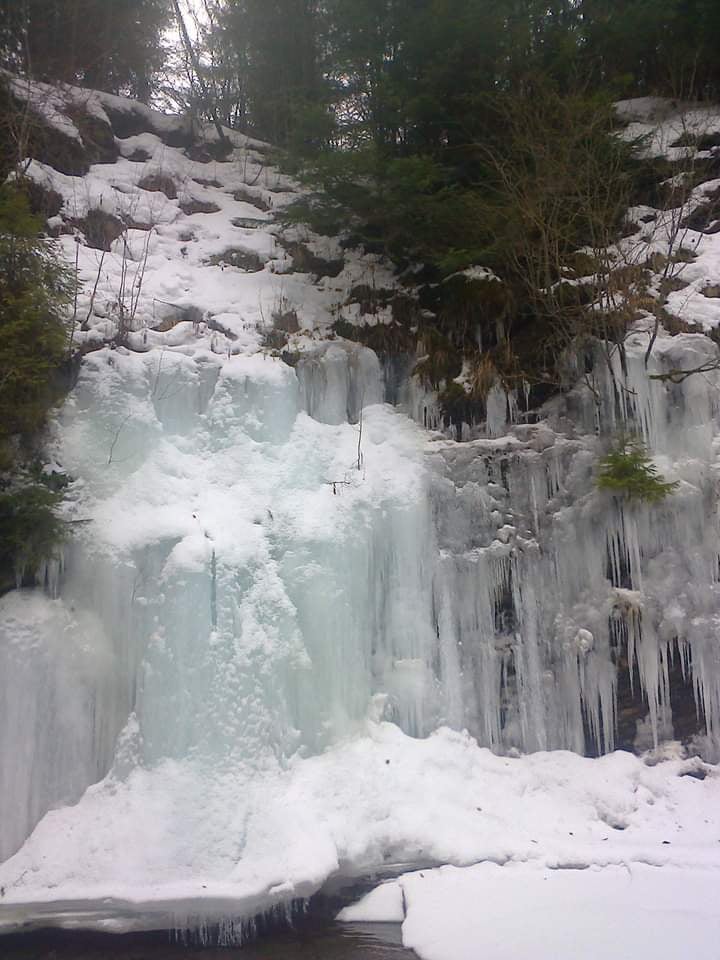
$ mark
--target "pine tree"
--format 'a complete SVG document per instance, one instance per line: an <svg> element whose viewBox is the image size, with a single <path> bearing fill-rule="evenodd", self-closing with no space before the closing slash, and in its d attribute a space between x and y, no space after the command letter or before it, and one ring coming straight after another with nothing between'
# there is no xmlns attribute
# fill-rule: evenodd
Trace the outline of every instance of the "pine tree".
<svg viewBox="0 0 720 960"><path fill-rule="evenodd" d="M60 392L54 380L66 354L68 334L67 315L72 289L72 279L52 241L40 237L40 221L31 215L26 195L18 187L6 184L0 188L0 408L3 414L0 423L0 594L18 583L30 582L40 562L52 555L64 531L55 511L60 496L41 482L29 468L32 458L32 442L43 425L49 408Z"/></svg>
<svg viewBox="0 0 720 960"><path fill-rule="evenodd" d="M228 0L220 21L220 29L225 39L239 51L238 61L245 73L237 86L243 90L246 107L246 118L254 133L279 145L286 145L292 141L301 143L306 129L318 125L313 109L324 101L324 87L318 59L322 25L317 0ZM324 110L320 108L321 122Z"/></svg>
<svg viewBox="0 0 720 960"><path fill-rule="evenodd" d="M6 185L0 188L0 408L4 411L0 428L0 445L4 441L6 461L9 441L12 436L31 434L41 426L53 397L53 375L63 360L67 347L67 311L72 289L72 278L62 261L53 241L40 236L40 221L31 215L26 195L16 187Z"/></svg>
<svg viewBox="0 0 720 960"><path fill-rule="evenodd" d="M11 69L43 80L72 82L117 93L122 91L146 101L151 93L152 75L163 63L162 32L170 20L169 0L21 0L10 9L0 25L0 62Z"/></svg>
<svg viewBox="0 0 720 960"><path fill-rule="evenodd" d="M622 442L601 460L597 481L598 488L626 498L651 504L658 503L674 491L678 486L678 482L668 482L663 479L649 457L643 444L635 439Z"/></svg>

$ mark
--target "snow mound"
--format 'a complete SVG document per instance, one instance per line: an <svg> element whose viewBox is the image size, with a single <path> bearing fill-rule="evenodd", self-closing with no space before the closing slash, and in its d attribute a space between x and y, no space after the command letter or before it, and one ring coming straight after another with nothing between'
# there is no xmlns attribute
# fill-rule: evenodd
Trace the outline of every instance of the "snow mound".
<svg viewBox="0 0 720 960"><path fill-rule="evenodd" d="M670 890L682 870L713 877L720 866L720 780L711 767L700 781L685 761L672 760L650 766L629 754L618 753L593 761L566 752L542 753L518 759L497 757L465 735L442 729L423 741L409 738L393 724L368 722L365 733L313 757L263 763L262 769L238 762L216 765L201 759L179 762L167 759L150 766L135 766L127 775L118 770L88 790L77 805L48 813L23 848L0 868L0 883L5 889L0 923L11 928L33 917L39 922L72 922L73 912L82 913L86 924L100 926L109 919L132 929L198 922L224 914L238 919L315 892L328 878L362 876L378 870L396 874L416 865L483 863L476 873L500 891L516 877L578 876L581 870L606 879L654 868L661 889ZM420 874L399 880L407 900L407 943L420 943L425 905ZM397 916L397 887L388 884L343 919ZM441 870L438 883L461 874Z"/></svg>

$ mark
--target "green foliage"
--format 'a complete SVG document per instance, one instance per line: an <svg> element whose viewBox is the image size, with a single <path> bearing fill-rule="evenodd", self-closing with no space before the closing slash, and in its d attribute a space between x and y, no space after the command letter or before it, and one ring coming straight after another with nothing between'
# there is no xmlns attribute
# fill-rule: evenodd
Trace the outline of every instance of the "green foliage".
<svg viewBox="0 0 720 960"><path fill-rule="evenodd" d="M620 444L600 461L596 484L598 488L630 499L652 504L659 502L674 491L679 483L664 481L655 467L642 444L634 439Z"/></svg>
<svg viewBox="0 0 720 960"><path fill-rule="evenodd" d="M472 400L462 385L453 380L448 382L444 388L439 392L438 400L441 412L446 423L456 425L459 429L463 422L471 422L473 413Z"/></svg>
<svg viewBox="0 0 720 960"><path fill-rule="evenodd" d="M28 572L32 574L42 561L50 557L63 533L63 526L53 510L61 497L59 493L38 482L39 476L23 466L27 456L26 447L44 423L48 409L58 394L55 377L67 350L68 331L66 318L72 290L72 277L62 262L54 243L39 236L40 221L31 215L26 194L16 186L0 186L0 408L3 412L0 430L0 591L10 588Z"/></svg>
<svg viewBox="0 0 720 960"><path fill-rule="evenodd" d="M7 185L0 188L0 408L4 411L0 428L0 443L13 435L28 435L40 428L55 394L53 379L67 348L67 311L72 293L72 277L62 262L53 241L39 237L40 221L31 215L27 199L20 189Z"/></svg>
<svg viewBox="0 0 720 960"><path fill-rule="evenodd" d="M51 558L64 537L65 529L55 510L62 496L42 485L32 484L9 492L0 492L0 593L3 586L22 581L27 573L33 574L42 562Z"/></svg>
<svg viewBox="0 0 720 960"><path fill-rule="evenodd" d="M312 146L327 143L332 126L328 106L330 97L320 62L320 50L324 41L325 21L315 0L227 0L218 10L217 30L210 42L212 47L231 50L232 54L224 60L231 63L240 75L231 79L237 102L241 103L245 123L258 135L279 146L290 146L301 155Z"/></svg>
<svg viewBox="0 0 720 960"><path fill-rule="evenodd" d="M414 260L438 267L448 268L446 262L452 253L451 268L468 266L487 234L477 229L478 220L470 216L477 196L472 188L452 184L450 172L430 154L400 157L385 153L373 144L350 151L325 152L305 161L301 177L315 192L310 200L303 199L291 206L286 215L290 222L308 222L317 232L325 233L345 229L349 242L389 256L402 265Z"/></svg>

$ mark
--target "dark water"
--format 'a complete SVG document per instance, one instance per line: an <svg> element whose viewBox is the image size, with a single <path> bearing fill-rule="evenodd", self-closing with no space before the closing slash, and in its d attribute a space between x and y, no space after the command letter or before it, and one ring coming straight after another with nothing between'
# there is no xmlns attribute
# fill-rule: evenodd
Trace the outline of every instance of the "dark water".
<svg viewBox="0 0 720 960"><path fill-rule="evenodd" d="M62 931L44 931L0 937L0 957L4 960L415 960L417 955L401 946L400 924L340 924L325 921L305 923L293 929L271 933L241 947L198 947L175 942L165 934L112 935Z"/></svg>

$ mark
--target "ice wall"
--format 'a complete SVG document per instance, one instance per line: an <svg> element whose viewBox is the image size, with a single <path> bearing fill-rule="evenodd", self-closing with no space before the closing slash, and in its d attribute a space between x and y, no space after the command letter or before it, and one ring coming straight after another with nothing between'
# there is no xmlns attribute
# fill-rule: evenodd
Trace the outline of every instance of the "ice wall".
<svg viewBox="0 0 720 960"><path fill-rule="evenodd" d="M206 764L253 764L319 750L358 729L368 714L392 720L417 737L445 723L496 749L606 751L615 746L619 687L627 687L638 708L635 733L641 746L673 734L672 670L679 671L697 706L697 730L716 742L720 728L720 669L716 629L720 611L715 481L717 374L689 377L678 383L648 379L640 339L612 369L597 365L598 393L579 388L552 404L543 423L510 427L508 434L459 444L416 427L404 414L380 403L384 380L376 356L363 347L329 345L294 367L261 354L220 359L210 352L101 350L89 356L58 424L54 453L74 478L75 535L69 546L58 600L27 591L3 599L0 768L7 812L2 819L3 855L12 852L47 808L74 800L111 767L116 739L132 716L122 744L125 767L188 758ZM656 507L627 503L595 490L592 473L598 456L620 429L641 432L666 477L680 482L676 492ZM707 338L687 336L658 341L651 371L691 368L715 349Z"/></svg>
<svg viewBox="0 0 720 960"><path fill-rule="evenodd" d="M603 376L601 406L580 388L556 405L546 423L513 427L505 437L460 444L428 436L386 405L364 406L360 433L360 398L380 399L383 378L375 356L363 348L331 347L294 368L262 355L220 361L214 356L101 350L89 357L58 425L56 452L76 483L76 525L58 600L27 592L5 597L0 760L8 812L2 821L4 855L12 851L48 806L75 800L112 762L115 739L133 713L132 763L149 764L168 758L249 764L323 747L358 728L369 709L421 737L444 722L497 749L613 749L619 677L625 672L645 704L651 738L672 732L669 669L677 656L712 738L717 738L720 719L720 674L716 629L719 607L714 461L716 384L707 377L668 383L646 378L640 343L629 343L625 362ZM592 433L594 419L608 432L633 428L642 432L668 478L681 481L678 491L659 506L630 505L594 490L593 466L604 441ZM712 348L703 337L660 341L654 361L658 369L687 367Z"/></svg>
<svg viewBox="0 0 720 960"><path fill-rule="evenodd" d="M616 744L618 689L646 722L635 729L638 746L651 746L660 737L673 735L673 709L685 709L682 686L695 702L695 729L717 745L720 716L720 646L717 639L719 604L716 470L718 371L682 378L652 379L671 370L692 370L715 358L716 346L698 334L662 339L645 367L646 337L636 336L614 355L611 369L599 357L595 369L595 393L581 386L549 407L547 420L535 425L516 425L503 439L436 443L431 496L440 557L434 584L442 668L448 680L448 720L454 725L467 724L480 741L498 748L608 750ZM594 488L593 474L597 458L622 435L637 435L645 441L664 477L679 482L676 492L658 505L647 505L604 494Z"/></svg>
<svg viewBox="0 0 720 960"><path fill-rule="evenodd" d="M110 769L116 739L131 717L123 738L122 769L173 759L250 767L303 750L314 751L356 730L379 692L388 694L388 712L413 734L427 734L436 722L431 603L431 529L420 433L405 417L384 406L365 406L361 427L347 424L348 410L359 416L360 398L378 400L382 378L377 358L368 350L347 348L309 361L313 375L261 354L222 360L201 346L196 354L105 350L89 355L57 425L55 455L73 478L73 538L67 549L59 600L29 590L3 599L3 669L0 675L0 765L3 802L2 857L12 853L47 808L72 801ZM306 415L303 400L324 422Z"/></svg>

